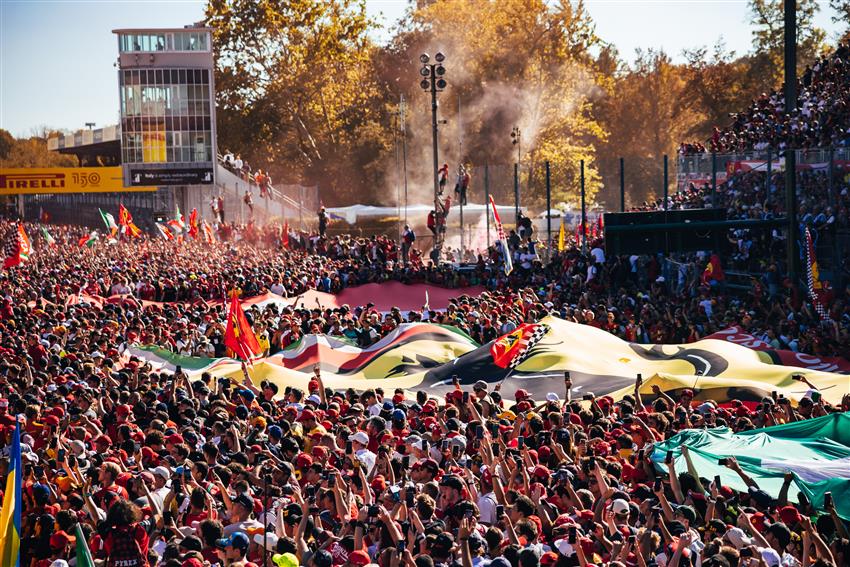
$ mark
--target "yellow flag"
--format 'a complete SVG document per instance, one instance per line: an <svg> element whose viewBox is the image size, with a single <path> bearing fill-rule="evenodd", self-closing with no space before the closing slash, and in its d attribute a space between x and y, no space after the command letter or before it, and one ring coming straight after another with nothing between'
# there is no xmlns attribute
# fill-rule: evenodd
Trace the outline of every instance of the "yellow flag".
<svg viewBox="0 0 850 567"><path fill-rule="evenodd" d="M566 237L564 224L562 219L560 227L558 239L558 251L560 252L564 251L566 245L565 241Z"/></svg>

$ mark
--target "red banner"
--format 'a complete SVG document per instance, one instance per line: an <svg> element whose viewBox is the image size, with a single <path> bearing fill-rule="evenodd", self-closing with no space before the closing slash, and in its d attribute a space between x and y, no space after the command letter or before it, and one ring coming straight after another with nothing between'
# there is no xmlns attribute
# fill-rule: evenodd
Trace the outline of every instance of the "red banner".
<svg viewBox="0 0 850 567"><path fill-rule="evenodd" d="M798 353L788 350L773 349L769 343L743 331L739 326L733 326L710 335L704 338L727 341L755 350L767 353L772 358L774 363L787 366L791 366L827 372L850 373L850 361L839 357L820 357L803 353Z"/></svg>

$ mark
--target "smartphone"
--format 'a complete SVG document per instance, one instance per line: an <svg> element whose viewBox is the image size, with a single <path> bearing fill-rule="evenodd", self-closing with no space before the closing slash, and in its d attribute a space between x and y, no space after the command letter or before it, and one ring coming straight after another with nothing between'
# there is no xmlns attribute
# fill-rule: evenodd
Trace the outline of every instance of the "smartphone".
<svg viewBox="0 0 850 567"><path fill-rule="evenodd" d="M180 365L176 365L175 370L175 375L181 375L182 373L182 366Z"/></svg>
<svg viewBox="0 0 850 567"><path fill-rule="evenodd" d="M315 495L316 488L315 485L308 485L305 490L306 496L307 494L308 499L313 498Z"/></svg>
<svg viewBox="0 0 850 567"><path fill-rule="evenodd" d="M60 448L57 453L57 462L61 463L65 461L66 451L64 448Z"/></svg>
<svg viewBox="0 0 850 567"><path fill-rule="evenodd" d="M571 376L570 371L565 371L564 374L564 380L567 381L571 381Z"/></svg>
<svg viewBox="0 0 850 567"><path fill-rule="evenodd" d="M451 451L453 459L457 460L460 456L460 448L456 445L452 447Z"/></svg>
<svg viewBox="0 0 850 567"><path fill-rule="evenodd" d="M345 446L345 453L348 455L352 454L353 449L352 440L347 440Z"/></svg>
<svg viewBox="0 0 850 567"><path fill-rule="evenodd" d="M468 391L464 391L462 395L462 399L464 404L467 404L469 401L469 393Z"/></svg>
<svg viewBox="0 0 850 567"><path fill-rule="evenodd" d="M40 465L35 465L33 468L34 473L36 478L40 479L42 477L43 473L43 467Z"/></svg>
<svg viewBox="0 0 850 567"><path fill-rule="evenodd" d="M778 399L778 392L775 390L771 392L771 397L774 401Z"/></svg>
<svg viewBox="0 0 850 567"><path fill-rule="evenodd" d="M568 543L572 545L576 544L577 542L577 529L575 525L571 525L568 529Z"/></svg>
<svg viewBox="0 0 850 567"><path fill-rule="evenodd" d="M405 470L409 469L410 467L410 455L404 455L402 459L402 465Z"/></svg>
<svg viewBox="0 0 850 567"><path fill-rule="evenodd" d="M829 507L831 506L833 501L831 492L825 492L824 495L824 507Z"/></svg>
<svg viewBox="0 0 850 567"><path fill-rule="evenodd" d="M336 480L336 472L332 472L328 474L328 480L329 484L335 484Z"/></svg>
<svg viewBox="0 0 850 567"><path fill-rule="evenodd" d="M367 512L369 517L378 517L380 512L379 507L375 505L370 505Z"/></svg>
<svg viewBox="0 0 850 567"><path fill-rule="evenodd" d="M444 439L441 444L441 448L442 452L447 452L449 449L449 441L450 440Z"/></svg>
<svg viewBox="0 0 850 567"><path fill-rule="evenodd" d="M430 450L430 446L428 441L423 440L423 450L426 454L427 455L428 454Z"/></svg>
<svg viewBox="0 0 850 567"><path fill-rule="evenodd" d="M718 460L718 465L723 466L727 466L729 461L728 458L721 458L719 459Z"/></svg>
<svg viewBox="0 0 850 567"><path fill-rule="evenodd" d="M497 444L492 445L493 456L495 457L499 457L500 455L500 448L501 446Z"/></svg>
<svg viewBox="0 0 850 567"><path fill-rule="evenodd" d="M517 439L517 449L522 450L525 446L525 440L524 436L519 436Z"/></svg>
<svg viewBox="0 0 850 567"><path fill-rule="evenodd" d="M165 524L169 524L172 522L173 516L172 512L167 510L163 512L163 521Z"/></svg>
<svg viewBox="0 0 850 567"><path fill-rule="evenodd" d="M752 550L747 547L743 547L739 552L741 558L748 558L752 557Z"/></svg>
<svg viewBox="0 0 850 567"><path fill-rule="evenodd" d="M73 455L68 455L67 457L68 465L72 468L76 467L77 463L77 458Z"/></svg>
<svg viewBox="0 0 850 567"><path fill-rule="evenodd" d="M478 425L476 429L476 438L480 440L485 438L484 437L484 428L482 425Z"/></svg>
<svg viewBox="0 0 850 567"><path fill-rule="evenodd" d="M660 478L656 478L654 484L654 491L657 492L661 490L662 488L662 482Z"/></svg>
<svg viewBox="0 0 850 567"><path fill-rule="evenodd" d="M586 401L590 401L594 400L595 397L593 393L588 393L583 395L582 400Z"/></svg>
<svg viewBox="0 0 850 567"><path fill-rule="evenodd" d="M471 470L473 467L474 461L470 458L469 457L466 461L466 468Z"/></svg>
<svg viewBox="0 0 850 567"><path fill-rule="evenodd" d="M406 504L409 508L410 507L414 506L415 499L415 495L413 489L409 488L408 487L406 494Z"/></svg>
<svg viewBox="0 0 850 567"><path fill-rule="evenodd" d="M452 375L452 381L453 385L457 386L461 384L460 383L458 375L454 374L456 375Z"/></svg>
<svg viewBox="0 0 850 567"><path fill-rule="evenodd" d="M719 491L722 486L721 480L719 475L715 475L714 477L714 481L715 487Z"/></svg>
<svg viewBox="0 0 850 567"><path fill-rule="evenodd" d="M665 463L667 464L671 464L673 461L673 452L671 451L667 451L665 459Z"/></svg>
<svg viewBox="0 0 850 567"><path fill-rule="evenodd" d="M402 538L397 544L397 550L399 554L403 554L405 550L406 546L405 542Z"/></svg>
<svg viewBox="0 0 850 567"><path fill-rule="evenodd" d="M500 504L496 506L496 513L497 519L501 518L504 514L504 506Z"/></svg>
<svg viewBox="0 0 850 567"><path fill-rule="evenodd" d="M636 542L636 535L633 534L633 535L628 536L628 541L630 545L634 545Z"/></svg>

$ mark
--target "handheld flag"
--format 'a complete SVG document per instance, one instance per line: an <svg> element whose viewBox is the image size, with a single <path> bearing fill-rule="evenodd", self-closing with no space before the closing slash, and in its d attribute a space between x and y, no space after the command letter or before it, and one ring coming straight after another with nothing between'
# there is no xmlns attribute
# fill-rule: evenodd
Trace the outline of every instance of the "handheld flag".
<svg viewBox="0 0 850 567"><path fill-rule="evenodd" d="M228 314L227 324L224 337L224 345L231 349L237 357L241 358L247 361L251 361L252 357L263 352L252 329L246 318L239 302L238 294L233 292Z"/></svg>
<svg viewBox="0 0 850 567"><path fill-rule="evenodd" d="M84 533L82 531L80 523L76 523L75 531L76 539L76 567L94 567L95 564L86 540Z"/></svg>
<svg viewBox="0 0 850 567"><path fill-rule="evenodd" d="M179 206L176 206L175 218L171 220L167 221L166 225L167 224L177 232L182 233L185 228L185 221L183 216L180 211Z"/></svg>
<svg viewBox="0 0 850 567"><path fill-rule="evenodd" d="M289 229L288 222L285 222L282 229L281 242L283 248L289 248L290 243L289 240Z"/></svg>
<svg viewBox="0 0 850 567"><path fill-rule="evenodd" d="M201 225L205 241L209 244L215 243L215 237L212 228L209 223L205 220L203 220Z"/></svg>
<svg viewBox="0 0 850 567"><path fill-rule="evenodd" d="M188 233L193 239L197 239L199 235L199 231L198 214L197 208L193 208L190 214L189 221L189 228Z"/></svg>
<svg viewBox="0 0 850 567"><path fill-rule="evenodd" d="M4 268L17 266L28 260L31 252L31 244L22 224L18 223L14 231L9 234L5 247L5 251Z"/></svg>
<svg viewBox="0 0 850 567"><path fill-rule="evenodd" d="M155 225L161 237L166 240L170 241L174 239L174 236L171 231L158 222L156 222Z"/></svg>
<svg viewBox="0 0 850 567"><path fill-rule="evenodd" d="M502 249L502 253L504 254L505 274L508 275L512 272L513 268L511 254L509 250L506 238L498 212L492 195L490 195L490 202L497 231L498 239L501 243Z"/></svg>
<svg viewBox="0 0 850 567"><path fill-rule="evenodd" d="M111 214L100 209L98 209L102 219L107 229L112 237L113 237L117 234L119 229L116 223L114 218Z"/></svg>
<svg viewBox="0 0 850 567"><path fill-rule="evenodd" d="M82 237L78 240L78 246L81 247L85 246L88 247L92 247L98 240L99 236L96 229L89 234Z"/></svg>
<svg viewBox="0 0 850 567"><path fill-rule="evenodd" d="M44 226L41 226L42 235L44 239L48 246L52 247L56 247L56 242L54 238L50 234Z"/></svg>
<svg viewBox="0 0 850 567"><path fill-rule="evenodd" d="M559 252L563 252L566 248L566 234L565 225L562 219L560 227L558 238L558 242L557 249Z"/></svg>
<svg viewBox="0 0 850 567"><path fill-rule="evenodd" d="M141 230L134 224L133 219L128 209L126 209L121 203L119 206L119 219L118 223L122 228L122 232L129 237L137 237L141 235Z"/></svg>
<svg viewBox="0 0 850 567"><path fill-rule="evenodd" d="M527 358L533 346L537 344L549 330L549 326L541 323L533 324L523 323L514 330L495 340L490 349L494 364L500 367L513 369Z"/></svg>
<svg viewBox="0 0 850 567"><path fill-rule="evenodd" d="M812 236L808 226L805 229L807 280L807 288L814 307L822 321L830 320L829 314L824 304L823 299L824 290L823 285L819 278L819 269L816 257Z"/></svg>
<svg viewBox="0 0 850 567"><path fill-rule="evenodd" d="M18 567L20 563L19 550L20 544L22 509L22 468L21 457L20 424L17 422L9 454L9 465L6 480L6 484L0 517L0 565L14 567Z"/></svg>

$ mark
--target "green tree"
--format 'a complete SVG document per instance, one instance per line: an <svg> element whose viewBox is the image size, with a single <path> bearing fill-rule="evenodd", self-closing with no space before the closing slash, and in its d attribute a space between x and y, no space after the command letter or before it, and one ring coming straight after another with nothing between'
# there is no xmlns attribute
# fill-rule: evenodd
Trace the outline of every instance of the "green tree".
<svg viewBox="0 0 850 567"><path fill-rule="evenodd" d="M783 82L784 40L784 0L750 0L751 22L753 26L753 59L752 72L763 77L772 85L779 85ZM820 8L816 0L797 0L797 67L798 75L809 64L824 53L826 33L815 25L814 18Z"/></svg>

